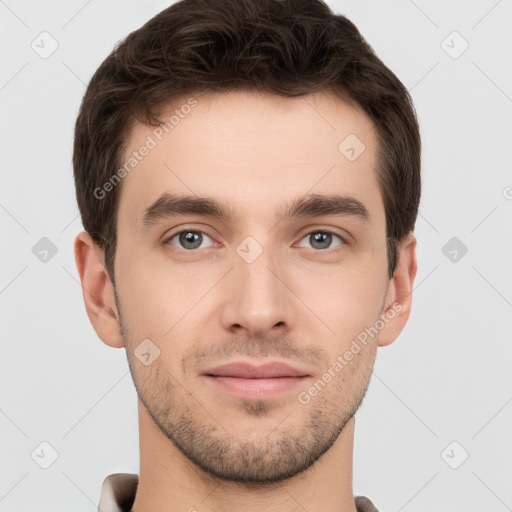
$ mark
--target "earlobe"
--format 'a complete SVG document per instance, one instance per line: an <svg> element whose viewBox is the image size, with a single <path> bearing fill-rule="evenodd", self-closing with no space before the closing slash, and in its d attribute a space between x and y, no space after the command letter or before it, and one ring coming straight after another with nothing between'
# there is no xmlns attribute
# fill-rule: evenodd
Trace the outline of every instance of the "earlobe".
<svg viewBox="0 0 512 512"><path fill-rule="evenodd" d="M112 347L119 348L125 347L121 334L118 320L119 316L115 302L113 286L103 262L103 252L94 241L88 232L83 231L75 238L74 249L75 259L80 278L85 306L89 318L99 338L106 344Z"/></svg>
<svg viewBox="0 0 512 512"><path fill-rule="evenodd" d="M391 344L397 338L404 328L408 320L410 314L412 303L412 293L415 276L417 271L416 248L417 241L412 233L398 246L398 263L392 278L389 283L387 295L385 303L386 305L381 315L383 326L379 334L378 346L386 346Z"/></svg>

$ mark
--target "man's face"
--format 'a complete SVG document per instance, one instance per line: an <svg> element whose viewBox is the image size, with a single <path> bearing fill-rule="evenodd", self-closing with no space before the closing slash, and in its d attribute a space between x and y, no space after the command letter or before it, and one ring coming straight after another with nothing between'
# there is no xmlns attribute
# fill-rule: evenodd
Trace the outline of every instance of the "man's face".
<svg viewBox="0 0 512 512"><path fill-rule="evenodd" d="M332 366L350 347L356 336L379 320L388 284L384 207L375 175L377 142L373 124L364 114L336 98L325 94L293 99L245 92L197 96L197 105L160 141L151 127L135 124L125 156L130 156L151 138L157 143L123 181L118 216L115 265L116 297L127 355L139 398L158 427L191 461L210 474L233 481L272 481L295 475L312 465L334 442L360 404L368 386L376 351L376 337L335 371ZM297 369L301 378L248 379L216 376L215 367L232 362L247 362L256 366L277 360ZM285 215L292 203L310 196L346 196L362 203L368 214L309 208L301 214ZM202 212L173 214L170 206L149 209L163 195L211 199L232 214L229 219ZM330 367L332 380L312 392L308 391ZM356 145L354 135L366 146ZM179 102L163 118L168 119Z"/></svg>

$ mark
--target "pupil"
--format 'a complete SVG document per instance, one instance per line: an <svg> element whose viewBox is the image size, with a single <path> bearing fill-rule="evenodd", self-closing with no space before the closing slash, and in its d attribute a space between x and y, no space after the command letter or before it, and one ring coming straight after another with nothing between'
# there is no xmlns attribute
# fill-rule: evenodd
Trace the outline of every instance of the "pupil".
<svg viewBox="0 0 512 512"><path fill-rule="evenodd" d="M320 247L314 247L317 248L325 248L329 246L331 241L332 235L329 233L323 233L319 232L314 235L314 243L313 245L319 242L320 243Z"/></svg>
<svg viewBox="0 0 512 512"><path fill-rule="evenodd" d="M194 232L184 232L186 233L182 233L180 241L185 248L194 249L200 246L201 244L201 238L199 234ZM192 244L192 247L189 245L186 244Z"/></svg>

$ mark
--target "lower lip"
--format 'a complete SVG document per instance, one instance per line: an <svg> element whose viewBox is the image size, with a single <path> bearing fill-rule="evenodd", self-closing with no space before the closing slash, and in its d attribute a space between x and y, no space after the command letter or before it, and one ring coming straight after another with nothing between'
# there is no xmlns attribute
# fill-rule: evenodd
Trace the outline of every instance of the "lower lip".
<svg viewBox="0 0 512 512"><path fill-rule="evenodd" d="M304 381L308 377L287 377L265 378L243 378L223 376L213 376L207 375L206 378L215 385L224 390L238 397L249 399L265 399L279 394L283 392L288 391L294 388Z"/></svg>

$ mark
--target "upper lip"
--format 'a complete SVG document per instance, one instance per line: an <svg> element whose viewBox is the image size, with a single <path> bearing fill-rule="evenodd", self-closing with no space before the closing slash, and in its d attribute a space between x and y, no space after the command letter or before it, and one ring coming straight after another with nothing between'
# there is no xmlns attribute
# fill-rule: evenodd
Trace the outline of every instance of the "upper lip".
<svg viewBox="0 0 512 512"><path fill-rule="evenodd" d="M212 368L202 372L203 375L236 377L243 378L266 378L289 377L303 377L308 375L307 373L282 362L269 362L257 366L247 362L241 361L225 364Z"/></svg>

